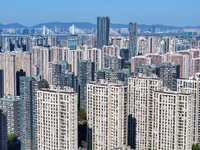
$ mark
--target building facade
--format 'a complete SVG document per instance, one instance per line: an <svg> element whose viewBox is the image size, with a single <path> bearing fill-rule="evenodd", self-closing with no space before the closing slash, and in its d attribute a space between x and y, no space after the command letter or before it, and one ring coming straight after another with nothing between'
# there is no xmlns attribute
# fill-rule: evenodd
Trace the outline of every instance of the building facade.
<svg viewBox="0 0 200 150"><path fill-rule="evenodd" d="M87 119L88 123L87 138L87 143L88 149L94 149L92 150L103 149L113 149L117 147L120 147L127 144L127 120L126 116L127 112L127 97L128 91L127 86L121 83L114 83L116 84L106 82L105 80L101 80L100 82L90 82L87 86Z"/></svg>
<svg viewBox="0 0 200 150"><path fill-rule="evenodd" d="M6 112L0 109L0 142L1 140L0 145L0 149L3 150L7 150L7 116Z"/></svg>
<svg viewBox="0 0 200 150"><path fill-rule="evenodd" d="M67 88L63 90L53 88L49 89L42 89L38 90L37 95L37 131L38 143L37 148L41 150L52 150L50 149L59 150L77 150L78 148L78 130L77 117L78 113L77 102L77 93L74 92L73 89Z"/></svg>
<svg viewBox="0 0 200 150"><path fill-rule="evenodd" d="M128 109L128 145L130 145L132 149L138 149L136 150L146 149L151 149L152 145L152 144L149 140L149 139L153 139L152 134L152 130L151 126L153 117L154 117L152 113L153 111L154 105L153 101L152 96L154 90L160 90L162 86L162 79L157 78L156 74L151 77L145 77L141 74L140 73L138 77L130 77L129 80L128 86L129 90Z"/></svg>
<svg viewBox="0 0 200 150"><path fill-rule="evenodd" d="M20 97L16 96L18 97L10 96L5 96L2 98L0 98L0 109L4 111L5 113L6 111L7 123L7 132L8 134L12 133L16 135L17 137L20 136L20 104L19 106L20 101Z"/></svg>
<svg viewBox="0 0 200 150"><path fill-rule="evenodd" d="M131 58L138 55L137 52L138 54L137 49L137 23L131 23L133 22L129 23L129 60L131 60Z"/></svg>
<svg viewBox="0 0 200 150"><path fill-rule="evenodd" d="M104 45L108 46L109 42L109 38L110 22L110 17L97 17L97 48L102 49L102 48Z"/></svg>
<svg viewBox="0 0 200 150"><path fill-rule="evenodd" d="M4 94L4 74L3 70L0 70L0 98L2 98Z"/></svg>
<svg viewBox="0 0 200 150"><path fill-rule="evenodd" d="M94 68L95 66L93 62L86 60L80 60L79 63L79 74L78 78L79 84L78 82L79 88L78 86L79 100L79 105L81 109L85 109L86 111L87 105L87 101L86 103L87 95L87 83L91 81L94 81L94 70L95 70Z"/></svg>
<svg viewBox="0 0 200 150"><path fill-rule="evenodd" d="M192 130L191 132L193 136L192 138L192 142L195 143L200 143L200 131L199 133L200 127L199 121L200 117L200 103L199 99L200 95L200 85L199 76L197 73L196 77L197 75L196 79L178 79L177 82L177 91L185 93L189 93L191 94L193 99L192 106L192 123L193 125Z"/></svg>
<svg viewBox="0 0 200 150"><path fill-rule="evenodd" d="M148 130L153 133L149 143L149 149L170 149L179 150L177 149L191 150L192 148L192 123L191 119L192 112L191 114L192 108L191 109L192 102L192 98L190 94L177 92L165 91L154 91L153 94L154 107L152 110L153 118L151 119L152 123L150 127L152 126L152 130Z"/></svg>
<svg viewBox="0 0 200 150"><path fill-rule="evenodd" d="M37 123L36 116L37 112L36 108L37 92L38 88L46 87L46 84L42 81L37 81L32 77L20 77L20 130L21 146L21 150L28 150L26 149L32 150L36 150L37 148L38 143L37 140Z"/></svg>

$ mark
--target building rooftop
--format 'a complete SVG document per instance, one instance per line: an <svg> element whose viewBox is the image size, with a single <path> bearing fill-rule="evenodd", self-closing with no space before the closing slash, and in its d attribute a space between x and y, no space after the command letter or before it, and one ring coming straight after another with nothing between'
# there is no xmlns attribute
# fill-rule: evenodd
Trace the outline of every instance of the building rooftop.
<svg viewBox="0 0 200 150"><path fill-rule="evenodd" d="M69 87L65 86L67 87L64 87L64 89L60 89L60 87L53 85L51 85L50 88L42 88L39 90L37 91L42 91L49 92L58 93L69 94L73 94L78 93L74 91L73 88Z"/></svg>
<svg viewBox="0 0 200 150"><path fill-rule="evenodd" d="M13 102L16 101L20 101L20 97L18 96L5 96L2 98L0 98L1 101L9 101Z"/></svg>
<svg viewBox="0 0 200 150"><path fill-rule="evenodd" d="M123 86L127 86L127 84L121 81L118 81L115 83L108 82L107 80L101 79L98 81L92 81L88 83L91 84L95 85L108 86L117 86L118 87Z"/></svg>

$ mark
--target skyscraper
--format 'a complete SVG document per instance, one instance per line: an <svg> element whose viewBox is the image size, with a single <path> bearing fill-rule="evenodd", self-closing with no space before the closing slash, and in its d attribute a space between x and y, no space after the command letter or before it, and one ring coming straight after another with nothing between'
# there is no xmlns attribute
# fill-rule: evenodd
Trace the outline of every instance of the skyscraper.
<svg viewBox="0 0 200 150"><path fill-rule="evenodd" d="M129 59L130 61L132 56L133 57L137 55L137 23L131 23L133 22L129 23Z"/></svg>
<svg viewBox="0 0 200 150"><path fill-rule="evenodd" d="M103 44L104 45L108 46L109 42L109 35L110 21L110 17L97 17L97 48L102 49Z"/></svg>

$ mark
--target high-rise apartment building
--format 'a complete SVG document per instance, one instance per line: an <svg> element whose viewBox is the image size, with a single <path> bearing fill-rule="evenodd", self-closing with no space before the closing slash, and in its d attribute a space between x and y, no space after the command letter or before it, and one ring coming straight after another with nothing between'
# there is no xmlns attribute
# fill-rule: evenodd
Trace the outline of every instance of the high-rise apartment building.
<svg viewBox="0 0 200 150"><path fill-rule="evenodd" d="M40 47L36 46L38 47L33 47L32 50L33 64L32 62L33 66L34 70L35 70L33 74L34 76L38 76L42 79L44 79L48 80L48 71L50 59L50 50L46 47Z"/></svg>
<svg viewBox="0 0 200 150"><path fill-rule="evenodd" d="M4 94L4 75L3 70L0 70L0 98L2 98Z"/></svg>
<svg viewBox="0 0 200 150"><path fill-rule="evenodd" d="M104 80L99 81L101 82L90 82L87 86L87 118L88 124L87 137L87 141L88 149L94 149L92 150L103 149L114 149L114 148L123 146L127 144L127 99L128 89L127 85L124 85L124 83L109 83Z"/></svg>
<svg viewBox="0 0 200 150"><path fill-rule="evenodd" d="M138 36L137 41L137 49L138 55L143 55L148 54L148 38L147 40L145 36Z"/></svg>
<svg viewBox="0 0 200 150"><path fill-rule="evenodd" d="M118 46L114 46L112 45L110 46L103 46L102 49L102 69L105 69L106 67L106 57L115 57L119 58L120 56L120 50Z"/></svg>
<svg viewBox="0 0 200 150"><path fill-rule="evenodd" d="M136 66L141 65L150 65L151 63L151 58L148 58L144 56L135 56L137 57L133 57L131 60L131 72L135 73L135 70Z"/></svg>
<svg viewBox="0 0 200 150"><path fill-rule="evenodd" d="M116 70L120 70L124 68L125 64L125 62L123 58L111 57L107 56L105 59L105 64L104 68L109 69Z"/></svg>
<svg viewBox="0 0 200 150"><path fill-rule="evenodd" d="M156 54L150 54L146 55L147 58L151 58L151 64L155 64L164 62L164 55Z"/></svg>
<svg viewBox="0 0 200 150"><path fill-rule="evenodd" d="M0 142L1 140L0 145L0 149L3 150L7 150L7 117L5 116L7 116L6 112L0 109Z"/></svg>
<svg viewBox="0 0 200 150"><path fill-rule="evenodd" d="M191 106L192 102L192 98L190 94L177 92L165 91L154 91L153 94L153 107L149 109L149 114L152 113L152 119L150 115L149 118L149 127L147 131L147 132L152 133L148 138L148 145L147 149L172 149L176 150L180 149L185 150L191 150L192 148L192 114L192 110ZM139 149L143 149L142 147Z"/></svg>
<svg viewBox="0 0 200 150"><path fill-rule="evenodd" d="M196 74L196 79L178 79L177 82L177 91L185 93L189 93L191 94L193 98L192 107L192 122L193 126L191 131L192 135L192 142L195 143L200 143L200 126L199 122L200 116L200 100L199 102L200 85L199 74Z"/></svg>
<svg viewBox="0 0 200 150"><path fill-rule="evenodd" d="M138 55L137 48L137 23L131 23L133 22L129 23L129 60L131 60L131 58Z"/></svg>
<svg viewBox="0 0 200 150"><path fill-rule="evenodd" d="M149 77L153 74L156 74L156 67L151 65L136 65L134 73L135 76L138 76L140 72L141 73L143 74L147 77Z"/></svg>
<svg viewBox="0 0 200 150"><path fill-rule="evenodd" d="M128 145L130 145L132 149L138 149L136 150L144 149L148 149L152 147L149 144L149 139L152 139L152 130L150 127L152 124L153 115L154 103L152 96L154 90L160 90L162 86L162 79L157 78L156 74L151 77L145 77L141 74L137 77L130 77L129 79L128 86L129 90L128 109Z"/></svg>
<svg viewBox="0 0 200 150"><path fill-rule="evenodd" d="M66 62L62 62L54 63L56 62L53 62L49 63L49 77L48 81L49 85L54 85L58 86L62 89L65 87L63 86L68 86L76 89L74 79L74 74L73 72L69 72L70 68L70 65Z"/></svg>
<svg viewBox="0 0 200 150"><path fill-rule="evenodd" d="M87 83L91 81L94 81L94 71L95 71L94 67L94 63L90 61L86 60L80 60L79 63L79 71L78 80L79 84L78 82L79 88L78 86L79 98L79 105L81 109L85 109L86 111L87 101L86 103L87 95Z"/></svg>
<svg viewBox="0 0 200 150"><path fill-rule="evenodd" d="M110 17L97 17L97 48L102 49L102 48L104 45L108 46L109 42L109 38L110 22Z"/></svg>
<svg viewBox="0 0 200 150"><path fill-rule="evenodd" d="M189 64L190 60L189 62L190 59L188 55L184 55L176 54L167 53L166 56L166 62L172 63L172 64L176 65L180 65L180 78L188 78L190 74L190 68L189 70L190 66L190 62Z"/></svg>
<svg viewBox="0 0 200 150"><path fill-rule="evenodd" d="M68 39L67 42L67 47L73 50L76 50L77 48L77 39Z"/></svg>
<svg viewBox="0 0 200 150"><path fill-rule="evenodd" d="M20 130L21 146L21 150L25 150L30 149L28 150L33 150L37 149L37 144L38 146L37 139L37 128L36 123L37 125L36 114L37 114L36 109L37 92L38 88L46 87L46 85L45 83L41 81L37 81L32 77L20 77Z"/></svg>
<svg viewBox="0 0 200 150"><path fill-rule="evenodd" d="M149 53L154 53L155 51L154 37L152 36L151 35L148 39L148 47Z"/></svg>
<svg viewBox="0 0 200 150"><path fill-rule="evenodd" d="M176 91L177 89L177 79L181 78L180 77L180 66L178 65L173 65L169 63L160 63L156 64L156 72L155 72L158 77L163 79L163 86L168 88L173 91Z"/></svg>
<svg viewBox="0 0 200 150"><path fill-rule="evenodd" d="M8 134L12 133L16 135L16 136L20 136L20 104L19 106L20 101L20 97L18 96L14 97L16 96L5 96L2 98L0 98L0 109L4 111L5 113L6 111L7 125L7 132Z"/></svg>
<svg viewBox="0 0 200 150"><path fill-rule="evenodd" d="M148 77L144 77L140 75L137 77L129 77L129 95L128 108L129 112L128 123L128 139L128 143L132 148L140 150L141 149L191 149L192 139L192 133L191 135L192 127L192 98L190 94L172 91L168 91L162 88L162 80L156 76Z"/></svg>
<svg viewBox="0 0 200 150"><path fill-rule="evenodd" d="M49 53L50 53L49 55L50 59L49 57L49 62L56 62L54 63L58 62L67 61L69 64L69 60L71 56L70 53L69 55L70 49L67 47L49 47ZM38 47L42 49L44 47Z"/></svg>
<svg viewBox="0 0 200 150"><path fill-rule="evenodd" d="M37 129L38 135L37 133L38 141L37 148L40 150L52 150L50 149L59 150L77 150L78 148L78 128L77 117L78 113L77 102L77 93L72 90L74 89L67 88L63 90L53 88L49 89L42 89L38 90L37 95Z"/></svg>
<svg viewBox="0 0 200 150"><path fill-rule="evenodd" d="M14 52L10 52L2 53L0 55L0 69L4 70L3 71L4 87L4 95L11 95L16 96L14 95L19 95L19 77L24 75L29 77L32 76L32 57L31 53L27 52L17 51L12 51Z"/></svg>
<svg viewBox="0 0 200 150"><path fill-rule="evenodd" d="M101 55L102 52L101 49L86 47L86 46L84 47L83 45L84 53L84 58L82 59L87 60L91 60L89 61L94 62L95 66L95 70L100 70L102 68L101 65L102 61L101 57L102 53Z"/></svg>
<svg viewBox="0 0 200 150"><path fill-rule="evenodd" d="M163 45L163 54L165 54L172 51L171 38L169 37L164 37L163 40L164 44Z"/></svg>
<svg viewBox="0 0 200 150"><path fill-rule="evenodd" d="M131 75L131 73L129 69L117 70L106 69L102 69L98 71L95 71L95 81L99 81L100 79L104 79L109 82L114 83L118 82L119 81L125 82L126 84L128 83L128 79Z"/></svg>
<svg viewBox="0 0 200 150"><path fill-rule="evenodd" d="M75 73L73 74L76 76L78 76L78 68L79 60L82 60L84 56L83 57L84 53L83 50L79 49L75 50L70 50L70 54L71 58L70 59L69 64L71 64L71 71Z"/></svg>
<svg viewBox="0 0 200 150"><path fill-rule="evenodd" d="M181 78L180 77L180 66L178 65L173 65L170 63L158 63L154 65L137 65L135 69L135 76L138 76L139 73L141 73L148 77L149 77L153 74L155 74L160 78L163 80L163 86L168 88L173 91L176 91L177 89L177 79Z"/></svg>

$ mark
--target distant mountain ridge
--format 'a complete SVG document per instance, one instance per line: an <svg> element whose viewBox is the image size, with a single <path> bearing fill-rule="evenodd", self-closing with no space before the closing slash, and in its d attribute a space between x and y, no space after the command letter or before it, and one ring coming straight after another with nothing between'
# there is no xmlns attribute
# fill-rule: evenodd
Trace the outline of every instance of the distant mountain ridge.
<svg viewBox="0 0 200 150"><path fill-rule="evenodd" d="M96 30L97 25L92 23L86 22L71 22L67 23L61 22L50 22L46 23L41 23L30 27L22 25L18 23L14 23L8 24L5 25L0 23L0 27L1 29L8 28L42 28L44 24L47 28L61 27L62 28L68 28L72 25L74 24L77 28L84 29L88 29L95 28ZM148 28L152 28L152 26L156 27L154 28L167 29L175 29L192 28L200 28L200 26L193 27L193 26L178 27L172 26L168 26L157 24L158 25L150 25L140 24L139 23L138 28L143 29ZM112 28L128 28L129 25L127 24L117 24L111 23L110 26Z"/></svg>
<svg viewBox="0 0 200 150"><path fill-rule="evenodd" d="M22 25L18 23L13 23L7 24L5 25L0 23L0 28L3 28L1 29L6 28L29 28L26 26Z"/></svg>

